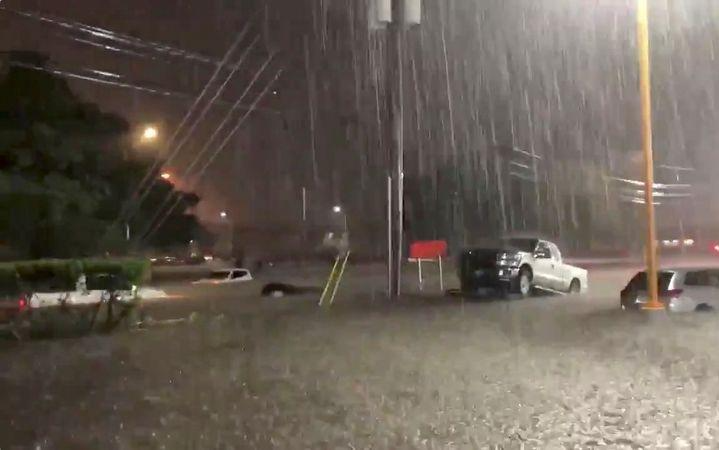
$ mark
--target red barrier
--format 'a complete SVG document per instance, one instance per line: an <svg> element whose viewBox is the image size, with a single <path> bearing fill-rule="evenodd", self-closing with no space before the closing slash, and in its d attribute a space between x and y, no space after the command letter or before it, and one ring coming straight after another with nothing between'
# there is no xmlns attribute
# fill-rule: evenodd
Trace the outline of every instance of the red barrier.
<svg viewBox="0 0 719 450"><path fill-rule="evenodd" d="M435 241L418 241L411 244L409 255L410 259L423 259L434 260L440 258L446 257L447 253L447 242L442 240Z"/></svg>

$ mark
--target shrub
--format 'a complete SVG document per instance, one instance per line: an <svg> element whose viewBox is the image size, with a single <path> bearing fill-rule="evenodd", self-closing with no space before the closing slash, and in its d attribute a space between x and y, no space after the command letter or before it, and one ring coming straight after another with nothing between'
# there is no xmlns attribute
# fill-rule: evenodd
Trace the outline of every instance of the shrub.
<svg viewBox="0 0 719 450"><path fill-rule="evenodd" d="M0 295L15 295L20 292L18 275L14 264L8 263L0 263Z"/></svg>
<svg viewBox="0 0 719 450"><path fill-rule="evenodd" d="M105 259L90 259L81 261L82 271L89 277L95 274L109 274L123 277L132 284L139 285L149 280L151 272L151 266L149 260L141 259L119 259L115 260Z"/></svg>
<svg viewBox="0 0 719 450"><path fill-rule="evenodd" d="M57 292L70 291L75 289L77 281L82 272L82 268L78 261L70 260L37 260L35 261L18 262L14 264L15 268L20 280L21 284L33 290L41 290L47 292Z"/></svg>

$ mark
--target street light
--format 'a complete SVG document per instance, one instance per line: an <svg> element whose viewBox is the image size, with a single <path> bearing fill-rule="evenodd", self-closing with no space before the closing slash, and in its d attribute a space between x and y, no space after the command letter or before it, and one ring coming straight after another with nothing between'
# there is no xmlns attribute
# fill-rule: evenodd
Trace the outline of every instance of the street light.
<svg viewBox="0 0 719 450"><path fill-rule="evenodd" d="M225 219L229 216L228 215L226 211L221 211L220 214L220 218Z"/></svg>
<svg viewBox="0 0 719 450"><path fill-rule="evenodd" d="M169 181L172 177L172 175L168 172L164 172L159 176L164 180Z"/></svg>
<svg viewBox="0 0 719 450"><path fill-rule="evenodd" d="M159 132L157 128L155 126L149 125L148 124L143 131L142 135L142 139L145 141L152 141L156 140L159 136Z"/></svg>
<svg viewBox="0 0 719 450"><path fill-rule="evenodd" d="M336 214L341 214L343 215L344 227L344 232L347 233L348 231L348 222L347 215L343 210L343 208L339 205L335 205L332 209L332 211Z"/></svg>
<svg viewBox="0 0 719 450"><path fill-rule="evenodd" d="M644 158L644 180L645 184L644 197L646 209L647 231L646 235L647 291L650 299L643 309L652 310L663 310L664 306L658 301L658 286L656 242L656 229L654 203L654 176L652 138L651 84L648 5L648 0L637 0L637 40L640 83L641 114L642 124L642 146Z"/></svg>

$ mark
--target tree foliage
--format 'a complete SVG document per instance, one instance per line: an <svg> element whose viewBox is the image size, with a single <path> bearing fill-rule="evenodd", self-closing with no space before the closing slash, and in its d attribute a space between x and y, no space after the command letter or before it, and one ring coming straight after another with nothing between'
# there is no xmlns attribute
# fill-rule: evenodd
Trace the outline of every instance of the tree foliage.
<svg viewBox="0 0 719 450"><path fill-rule="evenodd" d="M99 254L105 252L120 253L126 250L125 223L113 226L122 207L149 168L150 162L127 156L129 125L123 118L103 112L95 105L82 102L71 90L64 80L48 73L31 69L24 65L13 65L14 60L35 66L46 64L46 58L35 53L13 52L5 57L11 64L0 78L0 246L18 257L73 257ZM156 243L166 246L189 241L201 231L194 216L185 214L187 207L193 206L200 200L193 194L175 193L183 197L183 209L179 207L159 234ZM159 179L129 225L134 230L144 229L166 195L174 192L174 185Z"/></svg>

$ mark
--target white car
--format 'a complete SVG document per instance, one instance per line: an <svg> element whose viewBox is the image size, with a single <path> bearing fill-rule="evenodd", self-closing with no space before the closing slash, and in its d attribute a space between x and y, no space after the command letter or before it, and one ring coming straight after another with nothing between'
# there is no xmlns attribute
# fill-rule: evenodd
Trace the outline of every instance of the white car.
<svg viewBox="0 0 719 450"><path fill-rule="evenodd" d="M239 268L229 269L214 271L210 276L210 277L193 282L193 284L230 284L247 282L254 280L251 274L248 270Z"/></svg>
<svg viewBox="0 0 719 450"><path fill-rule="evenodd" d="M582 293L588 290L588 272L584 269L564 263L559 249L554 243L540 239L526 238L503 239L501 247L492 249L482 248L466 250L461 257L459 271L462 292L473 294L486 289L496 289L518 294L524 297L528 296L533 289L566 293Z"/></svg>
<svg viewBox="0 0 719 450"><path fill-rule="evenodd" d="M81 275L75 285L75 289L71 291L66 291L51 289L44 291L34 292L29 295L28 303L31 308L39 308L57 306L62 304L73 305L82 305L95 304L105 301L109 301L112 295L116 301L129 302L135 300L137 296L137 287L128 283L122 283L123 288L116 290L97 289L92 286L102 282L103 278L108 279L113 279L117 276L105 274L94 274L89 281L85 275Z"/></svg>

